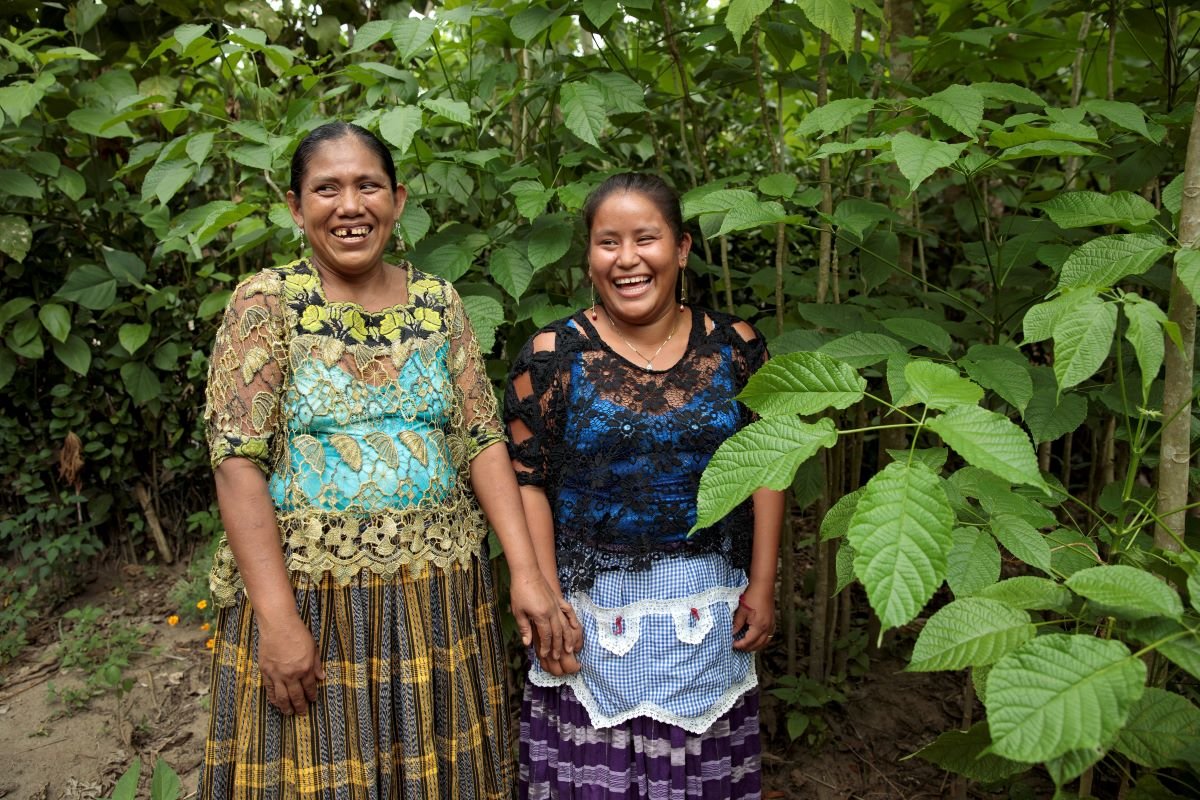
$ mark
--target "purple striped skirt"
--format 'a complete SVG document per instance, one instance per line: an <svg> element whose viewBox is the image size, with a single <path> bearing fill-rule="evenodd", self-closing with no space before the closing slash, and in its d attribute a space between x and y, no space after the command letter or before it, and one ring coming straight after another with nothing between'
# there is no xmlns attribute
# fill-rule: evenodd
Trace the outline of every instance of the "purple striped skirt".
<svg viewBox="0 0 1200 800"><path fill-rule="evenodd" d="M611 728L593 728L586 710L569 686L539 687L526 680L521 715L520 742L520 799L525 800L758 800L761 796L759 701L757 688L746 693L704 733L695 734L641 715Z"/></svg>

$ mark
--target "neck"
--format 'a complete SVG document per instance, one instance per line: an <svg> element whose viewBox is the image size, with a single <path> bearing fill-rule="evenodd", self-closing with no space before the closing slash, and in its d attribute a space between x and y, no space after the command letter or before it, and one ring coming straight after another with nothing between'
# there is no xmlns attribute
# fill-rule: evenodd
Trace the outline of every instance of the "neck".
<svg viewBox="0 0 1200 800"><path fill-rule="evenodd" d="M609 314L608 309L604 307L604 314L611 327L624 339L637 345L656 346L675 333L680 325L682 314L672 305L668 312L649 322L641 324L629 324L618 321Z"/></svg>

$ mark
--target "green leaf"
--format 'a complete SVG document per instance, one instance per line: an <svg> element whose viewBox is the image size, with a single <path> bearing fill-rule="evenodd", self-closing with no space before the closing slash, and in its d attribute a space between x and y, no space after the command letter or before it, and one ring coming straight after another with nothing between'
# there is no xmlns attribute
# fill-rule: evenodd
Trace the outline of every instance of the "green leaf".
<svg viewBox="0 0 1200 800"><path fill-rule="evenodd" d="M527 43L551 26L558 17L562 14L564 9L560 8L552 11L540 6L531 5L515 15L511 20L510 25L513 34L523 41Z"/></svg>
<svg viewBox="0 0 1200 800"><path fill-rule="evenodd" d="M408 202L405 206L399 222L400 235L409 246L414 246L423 239L428 232L432 224L432 220L428 212L414 202Z"/></svg>
<svg viewBox="0 0 1200 800"><path fill-rule="evenodd" d="M828 141L821 145L813 154L813 158L822 158L829 155L835 155L858 151L879 150L890 148L891 137L862 137L850 142Z"/></svg>
<svg viewBox="0 0 1200 800"><path fill-rule="evenodd" d="M187 159L172 159L157 163L149 169L142 185L142 200L148 200L152 197L157 197L160 203L166 203L185 185L189 182L195 173L196 165ZM270 163L269 158L267 164L259 168L269 169ZM237 161L237 150L232 155ZM247 148L238 148L239 151Z"/></svg>
<svg viewBox="0 0 1200 800"><path fill-rule="evenodd" d="M41 187L34 178L20 171L8 169L0 169L0 194L6 194L13 197L22 197L34 199L41 199L42 195Z"/></svg>
<svg viewBox="0 0 1200 800"><path fill-rule="evenodd" d="M1066 393L1059 395L1057 383L1049 367L1035 367L1030 374L1034 385L1034 394L1024 411L1023 418L1031 433L1035 443L1053 441L1079 428L1083 423L1087 413L1087 399L1081 395Z"/></svg>
<svg viewBox="0 0 1200 800"><path fill-rule="evenodd" d="M602 91L591 84L580 82L568 82L561 87L561 102L565 123L569 130L582 140L594 146L599 146L598 137L609 122L605 111L605 100Z"/></svg>
<svg viewBox="0 0 1200 800"><path fill-rule="evenodd" d="M71 317L67 309L60 305L51 303L43 305L39 310L38 317L44 329L49 333L51 337L59 342L65 342L71 330Z"/></svg>
<svg viewBox="0 0 1200 800"><path fill-rule="evenodd" d="M833 594L839 594L857 579L853 567L854 560L856 555L853 549L842 540L837 547L835 562L835 569L836 583Z"/></svg>
<svg viewBox="0 0 1200 800"><path fill-rule="evenodd" d="M928 421L928 427L943 438L946 443L969 462L1013 483L1019 483L1041 488L1045 485L1039 471L1036 457L1028 436L1017 426L1000 414L977 406L959 405Z"/></svg>
<svg viewBox="0 0 1200 800"><path fill-rule="evenodd" d="M87 343L77 335L71 335L63 342L52 342L52 349L58 360L72 370L80 375L86 375L89 369L91 361L91 352Z"/></svg>
<svg viewBox="0 0 1200 800"><path fill-rule="evenodd" d="M1024 518L1009 514L999 514L992 517L989 524L993 534L1006 549L1021 561L1050 575L1052 567L1050 546L1045 536Z"/></svg>
<svg viewBox="0 0 1200 800"><path fill-rule="evenodd" d="M994 392L1019 411L1024 412L1033 395L1033 383L1028 371L1025 367L1001 359L984 359L978 360L964 359L961 364L972 379L985 388Z"/></svg>
<svg viewBox="0 0 1200 800"><path fill-rule="evenodd" d="M787 219L787 213L781 204L776 201L756 202L740 204L730 209L726 215L716 235L721 236L738 231L754 229L767 225L772 225Z"/></svg>
<svg viewBox="0 0 1200 800"><path fill-rule="evenodd" d="M230 290L220 290L205 296L199 305L197 311L197 317L201 319L206 319L224 310L232 293Z"/></svg>
<svg viewBox="0 0 1200 800"><path fill-rule="evenodd" d="M800 123L795 132L797 136L807 136L815 133L821 136L826 136L840 131L853 123L855 119L868 113L875 105L874 101L868 98L845 98L832 101L809 112Z"/></svg>
<svg viewBox="0 0 1200 800"><path fill-rule="evenodd" d="M30 249L32 241L32 231L28 224L23 218L9 215L0 216L0 251L18 262L23 261Z"/></svg>
<svg viewBox="0 0 1200 800"><path fill-rule="evenodd" d="M933 614L926 623L918 637L907 669L913 671L945 671L992 664L1036 635L1036 629L1027 612L1013 608L995 600L975 597L967 597L953 601Z"/></svg>
<svg viewBox="0 0 1200 800"><path fill-rule="evenodd" d="M494 349L496 329L505 322L503 305L493 297L482 295L468 295L461 298L482 352L486 355Z"/></svg>
<svg viewBox="0 0 1200 800"><path fill-rule="evenodd" d="M992 743L987 721L974 724L967 732L955 730L946 731L930 744L917 751L915 755L942 768L965 776L971 780L983 783L997 783L1007 778L1027 770L1029 765L1003 758L987 751Z"/></svg>
<svg viewBox="0 0 1200 800"><path fill-rule="evenodd" d="M15 318L34 306L35 302L32 298L26 297L18 297L6 301L0 308L0 327Z"/></svg>
<svg viewBox="0 0 1200 800"><path fill-rule="evenodd" d="M49 71L44 71L31 83L27 81L17 81L0 88L0 108L14 125L18 125L33 112L49 89L55 85L57 78Z"/></svg>
<svg viewBox="0 0 1200 800"><path fill-rule="evenodd" d="M1148 398L1150 387L1159 372L1165 357L1165 349L1163 333L1167 318L1165 313L1155 304L1133 293L1126 293L1122 298L1128 323L1125 333L1125 337L1133 348L1140 368L1143 399Z"/></svg>
<svg viewBox="0 0 1200 800"><path fill-rule="evenodd" d="M1008 161L1026 158L1047 158L1088 157L1095 154L1091 149L1081 144L1072 141L1053 140L1049 141L1038 141L1021 144L1007 148L998 157L1000 161Z"/></svg>
<svg viewBox="0 0 1200 800"><path fill-rule="evenodd" d="M1192 629L1172 620L1161 618L1153 618L1136 621L1129 628L1130 634L1137 642L1153 647L1194 678L1200 679L1200 637Z"/></svg>
<svg viewBox="0 0 1200 800"><path fill-rule="evenodd" d="M130 252L105 248L104 253L105 262L110 274L115 278L127 284L137 284L144 280L146 272L146 265L137 255Z"/></svg>
<svg viewBox="0 0 1200 800"><path fill-rule="evenodd" d="M16 371L17 364L15 355L10 350L6 349L0 348L0 388L3 388L9 384Z"/></svg>
<svg viewBox="0 0 1200 800"><path fill-rule="evenodd" d="M471 120L471 113L469 105L463 101L441 98L426 98L419 101L422 107L453 122L465 125L469 124Z"/></svg>
<svg viewBox="0 0 1200 800"><path fill-rule="evenodd" d="M798 0L798 4L810 22L818 29L829 34L833 42L847 53L854 49L854 13L851 3L844 0Z"/></svg>
<svg viewBox="0 0 1200 800"><path fill-rule="evenodd" d="M1046 761L1045 767L1051 779L1059 789L1055 794L1056 800L1067 800L1066 793L1060 788L1078 777L1087 769L1099 761L1105 755L1107 745L1073 750Z"/></svg>
<svg viewBox="0 0 1200 800"><path fill-rule="evenodd" d="M1064 389L1077 385L1097 372L1103 365L1111 349L1116 328L1117 316L1117 305L1094 297L1074 307L1071 314L1065 316L1056 323L1054 331L1054 372L1059 388Z"/></svg>
<svg viewBox="0 0 1200 800"><path fill-rule="evenodd" d="M911 398L932 408L942 410L961 405L977 405L983 396L983 391L979 386L968 380L961 377L954 368L924 360L916 360L906 365L904 373L908 389L905 400ZM909 405L903 402L898 405Z"/></svg>
<svg viewBox="0 0 1200 800"><path fill-rule="evenodd" d="M1175 590L1151 573L1127 565L1104 565L1078 571L1067 579L1066 586L1089 601L1103 605L1108 610L1125 619L1139 619L1158 615L1178 620L1183 612L1183 606Z"/></svg>
<svg viewBox="0 0 1200 800"><path fill-rule="evenodd" d="M833 505L825 515L820 524L820 541L843 538L847 533L849 524L863 490L861 488L849 494L843 496Z"/></svg>
<svg viewBox="0 0 1200 800"><path fill-rule="evenodd" d="M74 129L82 133L100 138L115 138L124 137L133 138L134 134L120 115L103 108L86 107L71 111L67 116L67 122Z"/></svg>
<svg viewBox="0 0 1200 800"><path fill-rule="evenodd" d="M996 583L980 591L977 596L993 599L1015 608L1034 610L1046 610L1065 611L1072 599L1072 593L1058 582L1050 579L1033 576L1017 576Z"/></svg>
<svg viewBox="0 0 1200 800"><path fill-rule="evenodd" d="M1106 288L1114 285L1127 276L1142 274L1171 249L1159 236L1148 234L1119 234L1099 237L1088 241L1072 252L1062 267L1057 288L1086 287Z"/></svg>
<svg viewBox="0 0 1200 800"><path fill-rule="evenodd" d="M927 139L902 130L894 136L892 142L892 150L901 173L909 180L909 192L915 191L917 187L939 169L952 165L959 157L966 145L961 144L953 144Z"/></svg>
<svg viewBox="0 0 1200 800"><path fill-rule="evenodd" d="M469 248L457 243L451 243L437 247L427 254L418 266L452 282L464 275L470 268L474 255Z"/></svg>
<svg viewBox="0 0 1200 800"><path fill-rule="evenodd" d="M1051 562L1053 570L1060 575L1068 576L1082 569L1088 568L1101 562L1095 542L1070 529L1062 528L1050 531L1045 537L1051 546Z"/></svg>
<svg viewBox="0 0 1200 800"><path fill-rule="evenodd" d="M419 107L408 105L403 105L391 109L383 114L379 121L379 134L402 155L408 153L415 135L421 128L423 115Z"/></svg>
<svg viewBox="0 0 1200 800"><path fill-rule="evenodd" d="M85 264L72 271L68 276L66 281L55 296L74 301L91 310L105 310L115 301L116 291L116 282L107 270L93 264Z"/></svg>
<svg viewBox="0 0 1200 800"><path fill-rule="evenodd" d="M995 538L974 528L960 527L953 530L953 545L948 555L946 580L956 597L964 597L983 593L986 588L994 585L1000 576L1001 559Z"/></svg>
<svg viewBox="0 0 1200 800"><path fill-rule="evenodd" d="M570 248L572 237L572 225L559 215L544 215L534 221L532 231L529 237L527 253L530 262L536 271L557 261L565 255Z"/></svg>
<svg viewBox="0 0 1200 800"><path fill-rule="evenodd" d="M509 193L514 197L518 211L524 217L531 220L535 219L545 213L548 205L555 195L554 189L546 189L540 181L522 180L514 183L509 189Z"/></svg>
<svg viewBox="0 0 1200 800"><path fill-rule="evenodd" d="M774 173L759 180L756 185L758 189L762 194L773 197L788 198L794 194L799 184L799 180L792 173Z"/></svg>
<svg viewBox="0 0 1200 800"><path fill-rule="evenodd" d="M355 33L353 45L348 49L346 53L356 53L371 47L385 37L391 37L393 30L393 22L389 20L372 20L359 27Z"/></svg>
<svg viewBox="0 0 1200 800"><path fill-rule="evenodd" d="M133 361L121 365L120 373L126 389L137 405L141 405L161 395L161 384L151 369L144 363Z"/></svg>
<svg viewBox="0 0 1200 800"><path fill-rule="evenodd" d="M1186 753L1200 746L1200 710L1188 699L1176 693L1153 687L1147 687L1142 696L1134 703L1127 720L1117 737L1115 749L1140 765L1157 769L1180 765Z"/></svg>
<svg viewBox="0 0 1200 800"><path fill-rule="evenodd" d="M756 18L771 7L771 0L731 0L725 20L726 25L733 37L735 44L739 44L746 33L752 26Z"/></svg>
<svg viewBox="0 0 1200 800"><path fill-rule="evenodd" d="M1100 747L1113 738L1144 689L1146 666L1120 642L1103 640L1086 635L1051 634L1034 639L1003 658L990 670L985 700L993 741L992 752L1004 757L1030 763L1042 762L1075 750Z"/></svg>
<svg viewBox="0 0 1200 800"><path fill-rule="evenodd" d="M1011 83L1001 82L977 82L970 85L986 99L1006 102L1045 107L1047 103L1041 97L1026 87Z"/></svg>
<svg viewBox="0 0 1200 800"><path fill-rule="evenodd" d="M844 409L863 398L867 382L850 366L821 353L799 352L777 356L771 359L751 377L738 397L745 405L764 417L797 414L807 415L816 414L829 408Z"/></svg>
<svg viewBox="0 0 1200 800"><path fill-rule="evenodd" d="M1126 191L1120 191L1109 194L1087 191L1061 193L1045 203L1032 204L1044 210L1054 223L1064 228L1074 228L1107 225L1120 225L1126 228L1141 227L1154 219L1158 213L1152 204L1139 195Z"/></svg>
<svg viewBox="0 0 1200 800"><path fill-rule="evenodd" d="M907 348L903 344L888 336L862 332L855 332L829 342L821 347L820 352L844 362L855 368L861 368L879 363L894 355L902 355L907 353Z"/></svg>
<svg viewBox="0 0 1200 800"><path fill-rule="evenodd" d="M77 201L82 198L86 191L86 183L81 174L71 168L63 167L54 182L54 185L73 201Z"/></svg>
<svg viewBox="0 0 1200 800"><path fill-rule="evenodd" d="M983 117L984 97L974 87L955 84L927 97L914 99L913 104L928 111L950 127L968 137L973 138Z"/></svg>
<svg viewBox="0 0 1200 800"><path fill-rule="evenodd" d="M197 39L207 33L211 24L184 24L176 27L174 34L175 41L179 44L181 51L185 50Z"/></svg>
<svg viewBox="0 0 1200 800"><path fill-rule="evenodd" d="M953 347L953 341L949 335L941 326L926 320L915 318L891 318L881 320L882 326L892 333L914 343L925 347L937 353L948 354Z"/></svg>
<svg viewBox="0 0 1200 800"><path fill-rule="evenodd" d="M591 21L597 28L601 27L616 13L618 6L617 0L583 0L581 4L584 12Z"/></svg>
<svg viewBox="0 0 1200 800"><path fill-rule="evenodd" d="M182 790L181 782L178 776L160 755L156 762L152 779L151 794L153 800L178 800Z"/></svg>
<svg viewBox="0 0 1200 800"><path fill-rule="evenodd" d="M149 323L127 323L120 326L118 336L120 343L131 356L142 346L148 341L152 329Z"/></svg>
<svg viewBox="0 0 1200 800"><path fill-rule="evenodd" d="M1184 183L1184 174L1180 173L1173 178L1162 190L1161 194L1163 206L1173 215L1179 214L1181 210L1183 185Z"/></svg>
<svg viewBox="0 0 1200 800"><path fill-rule="evenodd" d="M1153 136L1147 127L1145 115L1141 108L1133 103L1099 99L1089 99L1079 105L1090 113L1103 117L1118 126L1137 133L1145 138L1157 143L1160 137Z"/></svg>
<svg viewBox="0 0 1200 800"><path fill-rule="evenodd" d="M211 150L215 135L212 131L197 134L190 138L185 149L187 154L197 166L202 166Z"/></svg>
<svg viewBox="0 0 1200 800"><path fill-rule="evenodd" d="M1079 289L1068 289L1050 301L1033 305L1026 314L1023 320L1023 330L1025 343L1042 341L1053 336L1054 328L1058 321L1072 312L1074 308L1096 297L1098 292L1093 286Z"/></svg>
<svg viewBox="0 0 1200 800"><path fill-rule="evenodd" d="M534 269L524 255L514 248L506 247L497 250L492 254L489 266L490 273L495 282L512 297L519 300L529 286L534 274Z"/></svg>
<svg viewBox="0 0 1200 800"><path fill-rule="evenodd" d="M605 98L605 106L608 113L644 113L648 110L645 104L645 88L623 73L615 72L597 72L588 74L588 80L600 88Z"/></svg>
<svg viewBox="0 0 1200 800"><path fill-rule="evenodd" d="M436 28L436 23L434 19L409 17L392 23L392 39L403 61L408 61L425 47L430 40Z"/></svg>
<svg viewBox="0 0 1200 800"><path fill-rule="evenodd" d="M837 440L837 432L831 420L823 419L814 424L803 423L794 417L773 417L755 421L722 443L712 457L701 478L697 503L697 519L692 532L709 526L722 518L759 488L766 487L781 490L789 487L800 464L822 448L833 446Z"/></svg>
<svg viewBox="0 0 1200 800"><path fill-rule="evenodd" d="M1175 272L1176 276L1188 291L1195 303L1200 296L1200 250L1185 248L1177 251L1174 258Z"/></svg>
<svg viewBox="0 0 1200 800"><path fill-rule="evenodd" d="M865 586L871 604L886 629L905 624L914 618L940 585L946 573L947 557L953 543L952 531L954 515L936 474L923 464L892 462L866 484L850 524L846 539L855 550L854 571Z"/></svg>
<svg viewBox="0 0 1200 800"><path fill-rule="evenodd" d="M117 782L110 800L135 800L142 763L136 758Z"/></svg>

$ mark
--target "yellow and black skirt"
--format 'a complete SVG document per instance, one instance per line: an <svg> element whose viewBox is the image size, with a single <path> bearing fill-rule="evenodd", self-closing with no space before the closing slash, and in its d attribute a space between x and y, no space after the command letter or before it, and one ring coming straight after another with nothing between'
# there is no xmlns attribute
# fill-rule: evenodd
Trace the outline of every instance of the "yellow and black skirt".
<svg viewBox="0 0 1200 800"><path fill-rule="evenodd" d="M219 613L211 687L211 721L197 796L202 800L311 800L509 800L515 775L510 752L503 658L489 564L476 558L465 566L456 563L444 569L429 565L416 577L407 568L387 577L365 570L343 587L326 573L319 581L298 573L292 574L298 607L319 646L326 677L306 715L285 716L268 703L257 661L257 632L253 612L243 593Z"/></svg>

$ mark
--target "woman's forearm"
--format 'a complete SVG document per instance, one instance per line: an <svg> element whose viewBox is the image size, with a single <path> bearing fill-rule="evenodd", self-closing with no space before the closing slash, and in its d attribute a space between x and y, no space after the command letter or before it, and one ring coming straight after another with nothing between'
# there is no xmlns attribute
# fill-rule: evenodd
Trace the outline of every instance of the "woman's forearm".
<svg viewBox="0 0 1200 800"><path fill-rule="evenodd" d="M539 566L546 581L557 595L561 595L561 587L558 579L554 535L553 517L547 496L542 488L533 486L521 486L520 491L531 540Z"/></svg>
<svg viewBox="0 0 1200 800"><path fill-rule="evenodd" d="M520 491L504 443L498 442L486 448L470 462L470 479L476 498L500 541L511 573L516 574L539 569L539 562L530 536Z"/></svg>
<svg viewBox="0 0 1200 800"><path fill-rule="evenodd" d="M754 525L751 559L751 566L749 578L752 583L773 586L776 579L781 531L785 504L785 496L783 492L765 488L761 488L752 494Z"/></svg>

